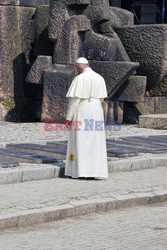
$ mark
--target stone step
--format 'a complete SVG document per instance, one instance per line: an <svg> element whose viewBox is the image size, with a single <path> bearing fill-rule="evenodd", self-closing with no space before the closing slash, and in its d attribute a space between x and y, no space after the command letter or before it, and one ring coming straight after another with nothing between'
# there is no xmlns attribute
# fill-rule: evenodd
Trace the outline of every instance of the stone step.
<svg viewBox="0 0 167 250"><path fill-rule="evenodd" d="M27 164L20 164L20 168L16 168L18 167L6 169L1 168L0 171L0 184L7 184L23 182L31 181L36 180L40 180L53 178L64 177L65 166L65 162L59 162L53 165L45 164L35 164L31 165ZM148 157L147 158L142 156L139 158L133 157L125 159L119 159L113 160L113 158L108 157L108 169L109 173L133 171L138 170L149 169L159 167L167 167L167 156L153 155Z"/></svg>
<svg viewBox="0 0 167 250"><path fill-rule="evenodd" d="M15 151L17 150L12 150L1 148L0 149L0 157L4 159L4 160L11 161L17 161L23 163L40 163L38 164L45 163L56 163L62 161L62 159L58 157L50 157L42 155L29 153L22 151L24 152Z"/></svg>
<svg viewBox="0 0 167 250"><path fill-rule="evenodd" d="M6 170L1 169L0 174L0 184L11 184L25 182L30 181L34 181L62 177L64 176L64 165L63 167L55 165L51 166L50 164L39 164L34 164L30 166L27 164L23 166L21 163L19 168L15 167L15 168L4 169Z"/></svg>
<svg viewBox="0 0 167 250"><path fill-rule="evenodd" d="M121 141L117 141L108 139L107 142L107 147L112 147L110 148L114 147L114 148L116 147L130 150L137 151L143 153L154 153L152 154L159 153L165 153L166 150L167 152L167 148L163 147L152 146L144 144L140 144L140 145L136 143L125 142Z"/></svg>
<svg viewBox="0 0 167 250"><path fill-rule="evenodd" d="M5 168L15 167L19 166L19 162L7 160L1 158L0 161L0 167Z"/></svg>
<svg viewBox="0 0 167 250"><path fill-rule="evenodd" d="M66 149L60 148L55 148L48 146L36 144L28 144L24 143L26 144L7 144L6 147L7 149L20 151L21 152L25 152L35 154L39 154L44 156L55 157L60 157L61 159L65 159L66 157Z"/></svg>
<svg viewBox="0 0 167 250"><path fill-rule="evenodd" d="M140 115L139 118L139 127L142 128L157 129L162 130L166 130L167 128L167 114L150 114L146 115Z"/></svg>
<svg viewBox="0 0 167 250"><path fill-rule="evenodd" d="M47 144L46 145L51 147L60 148L67 149L68 140L67 142L67 140L65 141L55 141L47 142Z"/></svg>
<svg viewBox="0 0 167 250"><path fill-rule="evenodd" d="M145 144L149 145L158 146L167 147L167 140L166 142L164 141L159 140L161 139L152 138L144 137L134 136L132 137L121 137L122 140L128 142L132 142L141 144Z"/></svg>
<svg viewBox="0 0 167 250"><path fill-rule="evenodd" d="M19 227L24 227L41 223L51 222L52 221L56 221L68 218L73 217L73 218L79 216L94 213L101 213L118 209L128 208L141 205L147 205L159 203L167 201L167 190L161 188L161 190L149 192L134 192L130 194L129 193L120 195L121 194L112 194L112 196L106 198L102 198L97 195L92 199L88 199L83 200L79 199L71 200L69 205L66 203L57 205L55 201L52 205L47 205L43 207L33 208L30 202L31 209L26 209L22 210L18 208L11 213L0 213L0 231L8 228Z"/></svg>
<svg viewBox="0 0 167 250"><path fill-rule="evenodd" d="M135 151L131 150L124 149L120 148L107 148L107 156L110 157L116 157L120 158L127 157L131 157L139 155L139 153Z"/></svg>

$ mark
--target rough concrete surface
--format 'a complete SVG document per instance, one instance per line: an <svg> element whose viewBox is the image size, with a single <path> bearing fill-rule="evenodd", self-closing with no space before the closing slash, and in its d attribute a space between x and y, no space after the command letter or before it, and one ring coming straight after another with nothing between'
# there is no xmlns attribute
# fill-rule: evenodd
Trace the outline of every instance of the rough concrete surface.
<svg viewBox="0 0 167 250"><path fill-rule="evenodd" d="M146 90L147 78L143 76L141 76L131 75L128 80L127 79L124 83L118 90L111 99L114 100L118 100L126 102L139 102L144 100L145 90Z"/></svg>
<svg viewBox="0 0 167 250"><path fill-rule="evenodd" d="M20 6L29 7L36 7L40 5L48 5L49 4L49 0L19 0L20 2Z"/></svg>
<svg viewBox="0 0 167 250"><path fill-rule="evenodd" d="M26 78L26 81L31 83L42 84L43 82L43 74L44 70L47 70L51 68L52 64L52 57L50 56L38 56L30 70Z"/></svg>
<svg viewBox="0 0 167 250"><path fill-rule="evenodd" d="M0 6L0 17L1 23L0 38L1 44L4 44L0 48L0 88L1 92L0 111L0 120L6 119L9 120L19 120L23 114L22 113L23 107L23 103L26 99L24 95L25 81L26 74L28 73L28 66L31 60L30 53L32 49L33 35L31 23L32 18L35 13L35 8L27 8L16 6ZM16 115L14 110L17 109ZM19 103L22 102L22 105Z"/></svg>
<svg viewBox="0 0 167 250"><path fill-rule="evenodd" d="M0 0L0 5L5 5L6 6L10 5L17 6L20 4L20 0Z"/></svg>
<svg viewBox="0 0 167 250"><path fill-rule="evenodd" d="M40 6L39 4L36 8L35 14L33 19L34 23L35 40L34 45L34 56L36 57L40 55L51 56L52 56L53 52L53 45L50 40L48 36L48 32L49 16L49 6L45 5Z"/></svg>
<svg viewBox="0 0 167 250"><path fill-rule="evenodd" d="M167 129L167 115L165 114L152 114L150 115L141 115L139 118L139 127L143 128L160 129Z"/></svg>
<svg viewBox="0 0 167 250"><path fill-rule="evenodd" d="M148 90L154 87L165 77L167 69L166 56L166 39L167 25L158 25L141 25L121 27L116 27L115 30L120 38L131 60L135 62L136 61L140 63L140 66L137 71L138 75L147 76L147 88Z"/></svg>

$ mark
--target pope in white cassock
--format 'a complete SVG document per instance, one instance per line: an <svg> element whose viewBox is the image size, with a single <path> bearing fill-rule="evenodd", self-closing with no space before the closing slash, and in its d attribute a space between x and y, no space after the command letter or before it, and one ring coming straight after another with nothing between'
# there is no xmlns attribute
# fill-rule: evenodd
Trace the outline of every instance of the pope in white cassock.
<svg viewBox="0 0 167 250"><path fill-rule="evenodd" d="M69 98L69 102L66 120L66 125L70 130L67 151L66 160L65 175L74 178L85 177L104 178L108 178L107 154L106 149L106 144L104 122L104 117L103 113L102 104L103 99L107 97L106 85L103 77L92 70L89 66L88 60L82 57L76 61L75 67L78 73L78 77L75 77L70 87L66 96Z"/></svg>

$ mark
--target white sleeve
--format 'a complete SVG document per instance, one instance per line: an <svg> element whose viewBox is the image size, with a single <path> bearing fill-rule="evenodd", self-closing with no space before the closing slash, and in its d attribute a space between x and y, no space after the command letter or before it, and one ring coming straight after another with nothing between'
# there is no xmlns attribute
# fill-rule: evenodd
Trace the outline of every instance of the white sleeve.
<svg viewBox="0 0 167 250"><path fill-rule="evenodd" d="M69 98L69 101L67 113L66 120L72 121L74 116L74 114L80 102L80 98Z"/></svg>

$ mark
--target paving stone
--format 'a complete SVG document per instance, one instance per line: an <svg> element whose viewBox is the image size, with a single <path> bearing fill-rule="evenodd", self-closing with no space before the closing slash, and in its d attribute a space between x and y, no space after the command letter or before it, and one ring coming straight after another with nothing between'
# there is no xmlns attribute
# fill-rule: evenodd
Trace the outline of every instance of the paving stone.
<svg viewBox="0 0 167 250"><path fill-rule="evenodd" d="M163 202L167 200L167 190L161 190L164 192L158 193L153 193L155 192L148 193L148 197L144 194L144 196L136 194L114 195L113 197L102 199L96 199L89 201L90 200L84 201L74 201L69 204L65 204L58 206L49 207L29 210L21 211L17 212L13 214L4 215L0 215L0 229L4 229L12 227L32 225L40 223L64 219L73 216L83 215L96 212L102 212L117 209L135 206L142 204L143 205L151 204L159 202Z"/></svg>
<svg viewBox="0 0 167 250"><path fill-rule="evenodd" d="M128 149L129 151L129 149L141 152L146 153L160 153L165 152L166 149L167 151L167 148L163 147L149 146L151 145L141 144L141 145L134 143L118 141L108 139L107 142L107 146L110 147L119 147L124 149Z"/></svg>
<svg viewBox="0 0 167 250"><path fill-rule="evenodd" d="M107 151L108 156L111 157L124 157L128 156L130 157L138 155L139 154L135 151L123 149L117 148L108 148ZM59 148L63 148L66 149L67 147L67 141L56 141L58 142L54 141L56 142L48 142L47 145L53 147Z"/></svg>
<svg viewBox="0 0 167 250"><path fill-rule="evenodd" d="M26 144L7 144L6 147L8 149L15 150L19 151L26 152L30 153L43 155L51 157L62 157L60 158L65 159L66 157L66 150L62 148L55 148L43 145L35 144L28 144L24 143Z"/></svg>
<svg viewBox="0 0 167 250"><path fill-rule="evenodd" d="M56 163L62 160L61 158L55 157L50 157L42 155L29 153L25 152L21 152L13 150L3 149L5 148L0 148L0 155L3 159L8 160L16 160L20 162L38 163Z"/></svg>
<svg viewBox="0 0 167 250"><path fill-rule="evenodd" d="M138 159L132 158L130 159L126 159L118 161L109 161L108 163L109 173L114 172L128 171L132 171L141 169L145 169L153 167L159 166L159 161L154 161L154 159L148 158L144 158ZM161 165L164 166L165 166L165 164ZM159 157L162 158L163 160L163 157Z"/></svg>
<svg viewBox="0 0 167 250"><path fill-rule="evenodd" d="M122 162L118 161L114 161L113 163L113 161L109 161L108 163L108 167L109 173L114 172L131 171L132 169L132 162L128 160L125 159L125 160L122 161L124 162L120 161Z"/></svg>
<svg viewBox="0 0 167 250"><path fill-rule="evenodd" d="M40 223L45 221L45 213L41 208L41 211L40 211L36 209L35 211L35 209L33 210L24 211L20 212L19 216L18 225L16 226L19 226L32 225L36 223Z"/></svg>
<svg viewBox="0 0 167 250"><path fill-rule="evenodd" d="M29 165L24 167L22 166L19 168L9 169L5 169L5 171L0 171L0 184L7 184L23 182L29 181L40 180L48 179L52 178L56 178L64 176L64 167L58 164L55 165L57 166L45 165L38 165L38 167L30 164L30 167Z"/></svg>
<svg viewBox="0 0 167 250"><path fill-rule="evenodd" d="M0 159L0 167L6 168L11 167L17 167L19 164L19 162L13 161L9 161L2 159Z"/></svg>
<svg viewBox="0 0 167 250"><path fill-rule="evenodd" d="M123 158L121 157L125 157L129 156L128 157L136 156L139 154L135 151L129 150L118 148L108 148L107 151L107 155L110 157L118 157ZM67 141L56 141L54 142L48 142L47 145L52 147L59 148L67 149Z"/></svg>
<svg viewBox="0 0 167 250"><path fill-rule="evenodd" d="M24 228L15 228L6 230L1 234L0 239L2 245L1 250L11 249L14 250L22 249L26 250L35 249L55 249L60 250L64 249L69 250L74 249L81 250L87 250L94 249L98 250L107 249L117 250L123 249L134 250L141 250L145 249L150 250L165 250L167 243L166 231L167 225L167 206L166 202L161 204L157 204L150 206L144 206L129 208L113 211L88 215L86 216L79 216L76 218L71 218L63 220L31 226Z"/></svg>
<svg viewBox="0 0 167 250"><path fill-rule="evenodd" d="M53 178L64 177L65 166L65 162L60 162L55 164L57 165L55 166L43 164L39 165L33 164L34 165L28 164L20 164L20 168L5 169L4 171L0 170L0 184L5 184L22 182L36 180L40 180ZM167 158L165 157L153 157L145 158L143 157L139 158L141 159L132 157L133 158L129 158L121 160L117 160L117 159L113 161L112 158L109 158L108 163L108 169L109 173L118 172L132 171L150 168L154 168L159 166L163 167L167 167Z"/></svg>
<svg viewBox="0 0 167 250"><path fill-rule="evenodd" d="M23 171L21 171L17 169L13 170L14 169L10 170L12 169L6 171L0 172L0 184L5 184L18 183L22 181L22 177Z"/></svg>
<svg viewBox="0 0 167 250"><path fill-rule="evenodd" d="M46 146L47 145L51 147L56 147L57 149L57 147L65 149L67 149L67 145L68 141L55 141L51 142L47 142Z"/></svg>
<svg viewBox="0 0 167 250"><path fill-rule="evenodd" d="M162 141L166 141L167 144L167 135L153 135L148 137L151 138L158 139Z"/></svg>
<svg viewBox="0 0 167 250"><path fill-rule="evenodd" d="M132 166L132 170L137 170L146 169L151 167L150 159L138 159L134 161L133 160Z"/></svg>
<svg viewBox="0 0 167 250"><path fill-rule="evenodd" d="M1 198L0 209L1 213L0 220L0 225L3 228L19 225L21 226L31 224L47 221L62 219L71 216L75 216L95 212L100 212L123 207L128 207L134 205L145 205L164 201L167 199L166 180L166 176L167 168L163 168L159 167L159 168L133 172L128 172L111 174L108 180L96 181L80 180L76 180L65 178L36 181L32 181L31 183L16 183L12 185L1 185L0 192L0 200ZM19 217L19 219L17 224L12 223ZM66 195L62 195L62 191L66 193ZM46 217L43 216L45 213Z"/></svg>
<svg viewBox="0 0 167 250"><path fill-rule="evenodd" d="M120 157L118 158L128 157L137 156L138 154L138 152L130 150L118 148L108 148L107 151L107 155L110 157Z"/></svg>
<svg viewBox="0 0 167 250"><path fill-rule="evenodd" d="M150 165L151 167L162 166L167 166L167 157L158 157L150 159Z"/></svg>
<svg viewBox="0 0 167 250"><path fill-rule="evenodd" d="M137 137L133 136L135 137L122 137L120 138L124 141L144 144L151 145L160 146L167 147L167 141L165 142L166 141L162 141L159 139L153 138L143 137L135 136Z"/></svg>
<svg viewBox="0 0 167 250"><path fill-rule="evenodd" d="M37 180L45 179L54 178L55 174L55 169L54 167L52 168L42 168L32 169L25 171L23 171L22 178L22 182L28 181Z"/></svg>
<svg viewBox="0 0 167 250"><path fill-rule="evenodd" d="M4 214L6 215L2 215L0 216L1 218L0 229L12 227L16 227L18 225L19 215L15 214Z"/></svg>

